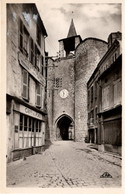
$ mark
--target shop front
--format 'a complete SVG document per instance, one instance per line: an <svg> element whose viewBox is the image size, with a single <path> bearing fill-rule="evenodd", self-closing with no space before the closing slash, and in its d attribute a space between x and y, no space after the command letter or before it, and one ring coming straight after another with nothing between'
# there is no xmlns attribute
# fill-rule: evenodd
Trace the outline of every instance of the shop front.
<svg viewBox="0 0 125 194"><path fill-rule="evenodd" d="M8 151L12 153L8 153L8 157L10 161L12 160L16 160L21 158L26 157L33 154L39 153L42 151L45 144L45 115L35 110L24 105L18 103L14 101L13 104L13 108L10 115L7 116L11 117L11 119L12 121L10 126L9 127L11 132L10 133L10 142L8 146L9 147Z"/></svg>

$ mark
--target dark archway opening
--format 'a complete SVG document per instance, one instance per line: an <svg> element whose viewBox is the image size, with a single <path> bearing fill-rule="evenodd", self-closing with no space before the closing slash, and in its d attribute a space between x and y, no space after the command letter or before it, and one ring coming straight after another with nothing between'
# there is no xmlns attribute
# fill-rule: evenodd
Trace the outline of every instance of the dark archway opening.
<svg viewBox="0 0 125 194"><path fill-rule="evenodd" d="M72 134L72 120L69 118L65 116L63 117L58 121L57 126L57 139L64 140L72 140L73 139Z"/></svg>

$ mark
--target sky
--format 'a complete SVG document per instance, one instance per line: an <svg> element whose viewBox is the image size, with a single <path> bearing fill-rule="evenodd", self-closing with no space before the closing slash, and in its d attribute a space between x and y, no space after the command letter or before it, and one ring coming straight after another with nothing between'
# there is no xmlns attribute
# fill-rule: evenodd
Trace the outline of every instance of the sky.
<svg viewBox="0 0 125 194"><path fill-rule="evenodd" d="M58 1L55 3L49 3L49 4L41 1L36 3L39 12L44 24L47 31L48 36L46 39L46 51L50 52L49 53L49 56L56 56L58 51L59 51L59 45L58 40L65 38L66 38L68 33L71 21L72 17L73 18L77 34L78 35L80 35L83 40L89 37L93 37L101 39L107 41L107 39L110 33L113 32L121 31L121 4L119 3L112 4L110 3L93 4L79 3L69 2L71 3L65 3Z"/></svg>

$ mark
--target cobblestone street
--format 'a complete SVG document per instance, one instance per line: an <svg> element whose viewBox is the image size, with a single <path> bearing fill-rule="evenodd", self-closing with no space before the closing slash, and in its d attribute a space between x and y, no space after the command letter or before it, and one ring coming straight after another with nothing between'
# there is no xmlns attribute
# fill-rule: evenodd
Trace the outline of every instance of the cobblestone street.
<svg viewBox="0 0 125 194"><path fill-rule="evenodd" d="M121 157L107 153L101 153L94 149L92 149L90 144L86 144L82 142L62 141L55 142L47 149L42 153L34 155L27 157L25 161L23 159L7 164L7 187L34 187L47 188L54 187L52 188L59 187L72 187L70 188L77 187L121 187ZM113 177L103 178L99 177L106 172L107 172Z"/></svg>

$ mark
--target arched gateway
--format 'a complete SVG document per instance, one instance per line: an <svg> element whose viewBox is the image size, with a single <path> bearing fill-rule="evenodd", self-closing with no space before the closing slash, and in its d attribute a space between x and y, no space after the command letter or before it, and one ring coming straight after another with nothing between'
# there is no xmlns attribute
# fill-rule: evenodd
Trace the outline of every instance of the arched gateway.
<svg viewBox="0 0 125 194"><path fill-rule="evenodd" d="M67 115L63 114L65 115L61 115L56 121L56 139L59 140L74 140L74 123L71 117Z"/></svg>

